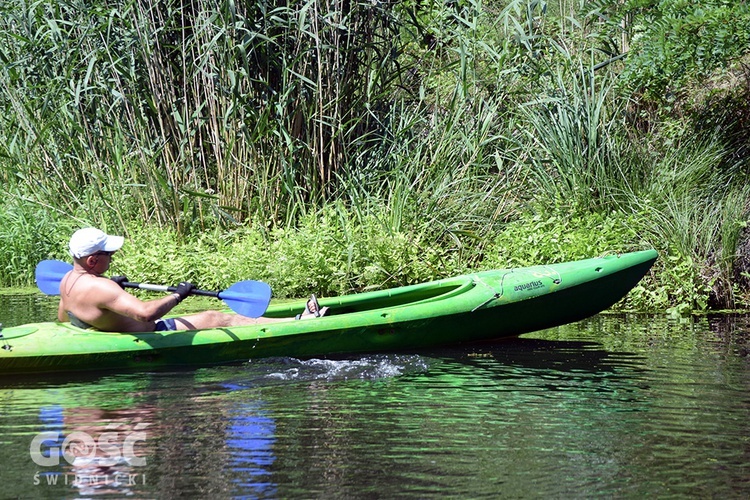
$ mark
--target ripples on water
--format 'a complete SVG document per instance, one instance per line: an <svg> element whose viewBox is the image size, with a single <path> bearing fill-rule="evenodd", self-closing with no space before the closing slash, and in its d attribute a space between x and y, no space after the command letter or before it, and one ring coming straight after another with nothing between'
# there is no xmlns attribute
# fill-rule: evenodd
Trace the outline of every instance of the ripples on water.
<svg viewBox="0 0 750 500"><path fill-rule="evenodd" d="M701 497L743 498L750 494L749 363L750 327L746 318L702 318L690 323L647 317L600 316L581 323L502 342L419 353L364 356L340 360L265 359L239 365L175 372L5 379L0 382L1 497L87 497L99 495L143 497L356 498L455 497L459 498ZM41 431L60 432L60 441L81 431L97 439L116 431L110 452L42 468L30 459L30 443ZM143 431L132 450L147 463L140 466L122 458L127 450L126 436Z"/></svg>

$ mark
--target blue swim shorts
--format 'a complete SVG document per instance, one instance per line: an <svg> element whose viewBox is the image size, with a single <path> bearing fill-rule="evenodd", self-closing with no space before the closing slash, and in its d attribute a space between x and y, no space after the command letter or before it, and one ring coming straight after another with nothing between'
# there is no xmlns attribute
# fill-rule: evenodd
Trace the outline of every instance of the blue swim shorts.
<svg viewBox="0 0 750 500"><path fill-rule="evenodd" d="M156 321L154 331L173 331L178 330L174 319L170 318L168 319L160 319Z"/></svg>

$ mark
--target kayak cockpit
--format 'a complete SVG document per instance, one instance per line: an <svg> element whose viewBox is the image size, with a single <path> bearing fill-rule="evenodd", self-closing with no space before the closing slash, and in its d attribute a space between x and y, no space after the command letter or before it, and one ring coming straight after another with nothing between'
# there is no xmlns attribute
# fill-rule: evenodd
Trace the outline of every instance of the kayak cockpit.
<svg viewBox="0 0 750 500"><path fill-rule="evenodd" d="M473 280L469 275L453 279L431 282L403 287L329 298L323 298L319 299L321 306L327 306L331 309L329 315L336 315L363 312L372 310L408 306L447 299L470 290L475 285ZM297 302L278 306L272 306L265 315L269 317L283 317L299 311L300 306Z"/></svg>

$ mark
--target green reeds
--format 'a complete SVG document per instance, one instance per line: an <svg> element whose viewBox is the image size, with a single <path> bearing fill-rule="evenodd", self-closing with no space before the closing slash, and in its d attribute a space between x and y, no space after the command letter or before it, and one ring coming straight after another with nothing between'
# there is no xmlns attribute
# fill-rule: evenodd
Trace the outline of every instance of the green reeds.
<svg viewBox="0 0 750 500"><path fill-rule="evenodd" d="M691 264L693 271L693 282L683 284L691 294L689 306L696 309L717 308L726 309L738 306L732 282L741 270L737 267L743 256L738 254L742 235L750 216L750 188L738 177L719 168L728 154L720 141L715 137L704 140L683 143L675 152L655 163L649 185L631 197L631 206L648 214L652 232L664 241Z"/></svg>
<svg viewBox="0 0 750 500"><path fill-rule="evenodd" d="M122 222L136 217L188 233L193 225L206 227L206 218L229 224L257 215L277 222L293 219L300 206L322 203L335 189L335 176L347 170L352 143L362 143L385 100L383 94L405 69L397 67L391 54L398 49L398 24L393 10L367 2L295 2L277 7L227 1L219 3L135 0L114 7L78 1L28 4L21 0L4 3L0 20L2 73L0 90L3 181L33 192L71 214L83 213L95 218L96 210L87 200L98 197Z"/></svg>
<svg viewBox="0 0 750 500"><path fill-rule="evenodd" d="M588 210L612 208L613 194L625 180L622 175L619 135L622 131L620 117L623 105L614 99L612 93L614 78L607 74L603 76L595 75L592 69L579 64L573 72L565 68L558 68L551 83L551 88L542 96L525 104L520 110L525 122L527 156L536 186L554 202L564 202Z"/></svg>

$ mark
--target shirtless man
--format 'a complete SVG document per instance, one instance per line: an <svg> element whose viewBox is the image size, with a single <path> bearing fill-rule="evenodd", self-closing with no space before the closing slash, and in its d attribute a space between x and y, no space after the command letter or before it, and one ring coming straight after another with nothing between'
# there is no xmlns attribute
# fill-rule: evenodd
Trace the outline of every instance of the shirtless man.
<svg viewBox="0 0 750 500"><path fill-rule="evenodd" d="M124 237L107 235L99 229L85 228L75 232L71 238L69 246L74 262L73 269L64 276L60 284L60 302L57 319L62 322L69 321L78 327L92 327L104 331L130 332L182 330L248 325L291 320L295 318L252 318L215 311L208 311L177 318L161 319L190 293L195 286L188 282L180 283L175 292L164 297L147 301L143 301L125 291L119 283L126 279L109 279L101 276L109 269L113 254L121 248L124 242ZM320 308L313 296L302 314L298 318L318 317L324 315L328 308Z"/></svg>

